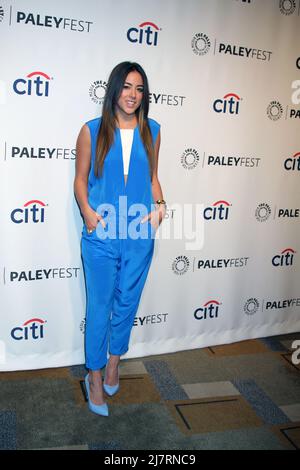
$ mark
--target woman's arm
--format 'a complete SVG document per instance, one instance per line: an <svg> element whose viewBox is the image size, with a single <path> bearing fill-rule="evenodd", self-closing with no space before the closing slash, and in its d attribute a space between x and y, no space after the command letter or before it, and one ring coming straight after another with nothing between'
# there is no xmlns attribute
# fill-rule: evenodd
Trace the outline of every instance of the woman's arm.
<svg viewBox="0 0 300 470"><path fill-rule="evenodd" d="M87 187L91 161L91 141L90 132L88 127L85 123L81 129L76 142L76 160L74 186L74 192L86 225L88 230L94 230L96 227L99 220L100 220L103 226L102 217L95 212L89 205L88 200Z"/></svg>
<svg viewBox="0 0 300 470"><path fill-rule="evenodd" d="M87 189L88 177L90 168L91 158L91 144L90 133L88 128L85 123L81 129L77 139L76 146L76 160L75 171L74 188L74 192L82 213L83 215L85 211L89 206L88 202Z"/></svg>
<svg viewBox="0 0 300 470"><path fill-rule="evenodd" d="M161 201L163 198L163 194L161 186L158 177L158 164L160 145L161 141L160 130L155 143L154 152L154 164L152 180L152 192L153 198L155 202L160 199ZM149 219L153 222L156 227L157 228L161 222L164 217L166 212L166 208L165 204L156 204L156 210L150 212L142 221L143 222Z"/></svg>
<svg viewBox="0 0 300 470"><path fill-rule="evenodd" d="M160 183L158 177L158 162L161 139L160 132L159 130L158 135L155 143L154 154L154 167L152 181L152 192L154 201L156 201L160 199L163 199L163 195Z"/></svg>

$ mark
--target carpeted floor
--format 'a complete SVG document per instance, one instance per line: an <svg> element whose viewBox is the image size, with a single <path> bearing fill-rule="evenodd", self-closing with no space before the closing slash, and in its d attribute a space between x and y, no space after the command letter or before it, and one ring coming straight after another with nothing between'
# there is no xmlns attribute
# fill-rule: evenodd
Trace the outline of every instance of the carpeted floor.
<svg viewBox="0 0 300 470"><path fill-rule="evenodd" d="M71 449L128 450L143 449L147 450L246 449L300 449L300 365L293 364L291 344L294 339L300 339L300 333L246 341L233 344L136 359L121 361L120 392L115 396L107 399L110 410L110 417L100 417L88 411L83 380L86 373L84 365L52 369L31 371L0 373L0 449Z"/></svg>

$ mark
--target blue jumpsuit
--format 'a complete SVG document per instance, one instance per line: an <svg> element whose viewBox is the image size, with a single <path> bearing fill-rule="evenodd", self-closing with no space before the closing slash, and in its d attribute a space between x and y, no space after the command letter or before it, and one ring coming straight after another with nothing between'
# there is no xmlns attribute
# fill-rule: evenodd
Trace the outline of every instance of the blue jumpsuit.
<svg viewBox="0 0 300 470"><path fill-rule="evenodd" d="M114 143L105 157L102 176L97 178L94 173L94 167L97 135L102 118L97 118L87 122L91 137L91 163L88 180L88 200L90 207L103 216L106 223L105 230L99 221L96 230L89 234L84 223L81 240L81 251L85 276L87 298L86 305L85 352L87 369L98 370L107 365L108 353L121 356L127 352L132 327L151 262L154 248L155 230L150 222L140 223L141 219L154 208L154 204L148 158L140 134L138 126L134 129L127 181L125 185L124 176L121 137L119 128L115 129ZM160 127L156 121L148 119L154 146Z"/></svg>

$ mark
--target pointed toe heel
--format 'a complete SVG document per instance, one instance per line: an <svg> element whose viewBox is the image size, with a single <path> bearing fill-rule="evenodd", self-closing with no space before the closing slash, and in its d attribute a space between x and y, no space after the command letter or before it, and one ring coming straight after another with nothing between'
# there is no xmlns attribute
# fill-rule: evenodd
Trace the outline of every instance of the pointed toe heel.
<svg viewBox="0 0 300 470"><path fill-rule="evenodd" d="M106 377L105 378L103 385L103 387L107 395L111 396L115 395L118 391L120 386L119 381L119 367L118 370L118 383L116 385L112 386L109 385L105 383Z"/></svg>
<svg viewBox="0 0 300 470"><path fill-rule="evenodd" d="M109 396L113 396L114 395L118 392L119 388L119 384L118 384L114 386L110 386L104 383L103 386L103 387L105 391Z"/></svg>
<svg viewBox="0 0 300 470"><path fill-rule="evenodd" d="M85 378L85 383L88 399L89 410L98 415L104 416L108 416L109 414L109 412L107 404L105 403L101 405L97 405L91 402L90 398L89 379L88 381L89 374L87 374L87 376Z"/></svg>

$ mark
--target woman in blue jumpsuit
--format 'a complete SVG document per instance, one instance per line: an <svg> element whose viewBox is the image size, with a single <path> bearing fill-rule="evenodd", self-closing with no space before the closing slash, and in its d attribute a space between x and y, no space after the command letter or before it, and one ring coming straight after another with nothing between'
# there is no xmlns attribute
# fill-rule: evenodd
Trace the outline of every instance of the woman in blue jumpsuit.
<svg viewBox="0 0 300 470"><path fill-rule="evenodd" d="M143 69L138 63L122 62L113 69L109 78L101 117L89 121L82 127L77 140L76 174L74 184L74 190L84 221L81 242L81 248L87 294L86 311L86 330L85 341L86 367L90 370L85 380L90 410L104 416L108 416L108 408L103 396L103 386L106 393L111 396L119 390L119 373L118 366L121 356L127 352L132 327L152 259L156 229L165 215L166 208L157 174L158 156L160 141L160 125L152 119L148 118L149 100L148 80ZM130 156L127 176L124 173L124 142L121 138L122 129L131 129L132 140L127 151ZM104 384L102 384L101 369L106 366Z"/></svg>

